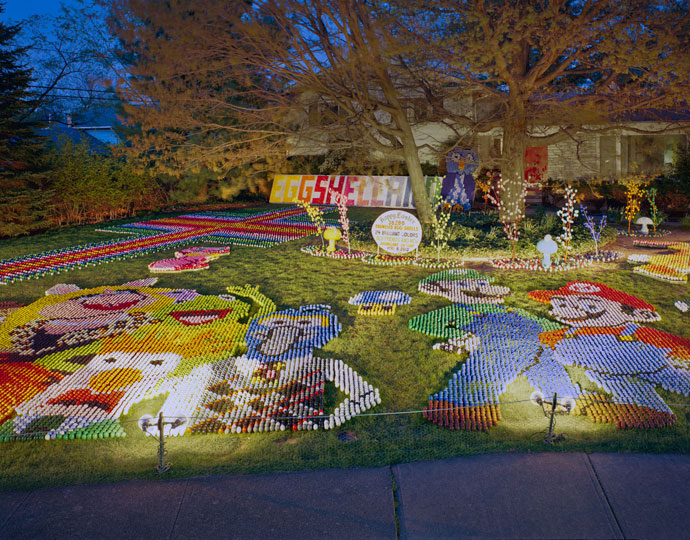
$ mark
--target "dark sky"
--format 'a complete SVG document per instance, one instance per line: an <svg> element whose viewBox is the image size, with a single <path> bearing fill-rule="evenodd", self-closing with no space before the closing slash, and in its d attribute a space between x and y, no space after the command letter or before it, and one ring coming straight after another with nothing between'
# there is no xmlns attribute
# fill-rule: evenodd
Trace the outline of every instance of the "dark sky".
<svg viewBox="0 0 690 540"><path fill-rule="evenodd" d="M41 15L57 15L60 10L60 4L63 3L67 5L77 5L76 0L62 0L62 2L55 0L4 0L4 12L1 16L5 19L10 19L14 21L20 20L36 14Z"/></svg>

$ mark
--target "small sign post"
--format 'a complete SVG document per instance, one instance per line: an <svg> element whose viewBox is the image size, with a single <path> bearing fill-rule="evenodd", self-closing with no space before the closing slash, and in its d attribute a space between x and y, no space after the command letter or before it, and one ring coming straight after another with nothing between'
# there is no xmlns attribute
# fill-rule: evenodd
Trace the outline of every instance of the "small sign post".
<svg viewBox="0 0 690 540"><path fill-rule="evenodd" d="M417 249L422 238L422 227L418 219L413 215L408 212L400 210L394 210L385 212L378 217L372 226L372 235L379 248L393 254L403 254Z"/></svg>

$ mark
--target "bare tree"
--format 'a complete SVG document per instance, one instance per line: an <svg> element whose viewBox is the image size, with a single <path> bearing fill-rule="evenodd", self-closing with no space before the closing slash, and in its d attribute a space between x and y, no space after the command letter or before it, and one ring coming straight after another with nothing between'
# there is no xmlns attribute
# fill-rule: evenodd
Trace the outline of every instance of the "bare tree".
<svg viewBox="0 0 690 540"><path fill-rule="evenodd" d="M78 4L67 6L62 4L60 13L55 16L34 16L28 19L23 26L21 41L28 49L28 61L33 68L34 76L31 87L36 97L34 104L44 118L49 116L52 120L65 122L68 116L91 109L115 106L120 103L113 86L122 70L122 65L116 53L117 40L110 34L105 21L105 11L89 0L79 0Z"/></svg>
<svg viewBox="0 0 690 540"><path fill-rule="evenodd" d="M430 222L431 211L419 157L422 144L415 140L414 125L429 120L434 109L418 106L427 99L439 99L440 90L431 92L429 86L439 87L440 79L413 66L422 58L409 31L401 31L400 10L385 2L360 2L352 0L259 0L233 3L218 0L158 2L139 0L113 0L114 26L132 59L129 82L142 98L127 110L145 129L134 148L147 154L152 147L157 153L157 166L168 172L193 166L210 168L221 173L248 162L263 162L269 167L286 154L286 144L333 150L346 149L364 156L401 160L406 164L418 213L423 221ZM410 18L418 33L424 33L424 21Z"/></svg>
<svg viewBox="0 0 690 540"><path fill-rule="evenodd" d="M584 132L623 126L638 112L662 114L682 104L688 85L688 2L679 0L537 0L450 0L439 5L421 0L259 0L239 2L212 0L153 2L145 0L112 0L113 26L131 60L128 81L135 93L128 93L129 114L144 130L133 148L166 173L202 166L223 174L246 163L262 164L269 169L287 153L286 142L404 160L421 220L429 223L431 215L419 158L423 144L414 129L427 121L444 123L455 140L500 128L504 139L500 164L503 173L502 220L516 225L524 215L524 153L527 146L547 145Z"/></svg>
<svg viewBox="0 0 690 540"><path fill-rule="evenodd" d="M501 128L503 141L502 154L497 164L503 173L502 220L509 222L519 221L524 214L524 154L528 146L546 146L559 141L622 128L637 129L632 124L636 118L656 119L655 132L679 128L679 122L670 120L678 110L687 110L690 57L687 53L690 34L688 2L676 0L536 0L448 0L434 9L422 0L401 2L410 13L432 13L440 29L436 35L416 35L420 48L430 49L439 61L436 66L448 80L457 82L457 94L449 100L471 94L475 96L474 114L455 114L446 108L447 123L479 133Z"/></svg>

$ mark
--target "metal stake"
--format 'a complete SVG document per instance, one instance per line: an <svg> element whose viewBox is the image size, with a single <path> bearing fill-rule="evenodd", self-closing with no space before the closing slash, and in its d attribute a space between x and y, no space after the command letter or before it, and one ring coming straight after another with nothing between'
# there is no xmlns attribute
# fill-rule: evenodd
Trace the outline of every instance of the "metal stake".
<svg viewBox="0 0 690 540"><path fill-rule="evenodd" d="M160 475L170 469L171 463L164 463L164 456L166 455L164 437L164 425L162 412L159 412L159 415L157 425L159 432L159 441L158 462L158 466L155 468Z"/></svg>
<svg viewBox="0 0 690 540"><path fill-rule="evenodd" d="M557 393L554 393L550 418L548 433L545 440L546 444L553 444L554 435L553 434L554 421L557 404Z"/></svg>

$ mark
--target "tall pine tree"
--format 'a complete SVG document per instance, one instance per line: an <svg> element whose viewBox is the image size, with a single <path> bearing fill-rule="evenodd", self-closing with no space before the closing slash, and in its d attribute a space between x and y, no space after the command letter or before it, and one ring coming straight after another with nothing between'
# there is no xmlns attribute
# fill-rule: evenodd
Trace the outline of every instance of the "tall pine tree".
<svg viewBox="0 0 690 540"><path fill-rule="evenodd" d="M37 133L37 124L29 119L35 107L29 87L31 80L31 70L23 62L28 49L13 44L15 38L21 30L21 25L9 25L0 20L0 236L14 236L47 226L46 212L48 194L44 188L45 180L40 173L41 149L42 144ZM0 4L0 14L4 13L4 4Z"/></svg>

